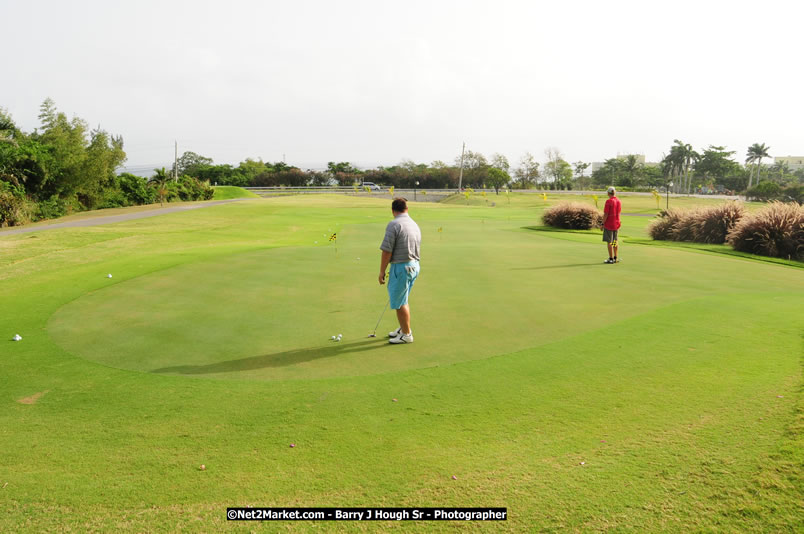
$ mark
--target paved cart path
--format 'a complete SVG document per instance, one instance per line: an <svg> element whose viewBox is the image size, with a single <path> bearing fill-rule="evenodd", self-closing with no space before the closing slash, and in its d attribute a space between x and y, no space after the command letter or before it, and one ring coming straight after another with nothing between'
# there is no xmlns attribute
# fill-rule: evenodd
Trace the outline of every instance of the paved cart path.
<svg viewBox="0 0 804 534"><path fill-rule="evenodd" d="M188 205L173 206L154 209L117 215L94 217L80 220L51 224L31 226L17 227L9 229L0 229L0 237L8 235L35 232L40 231L61 228L83 227L103 225L108 224L156 216L176 212L208 207L234 202L243 199L228 199L230 200L210 201Z"/></svg>

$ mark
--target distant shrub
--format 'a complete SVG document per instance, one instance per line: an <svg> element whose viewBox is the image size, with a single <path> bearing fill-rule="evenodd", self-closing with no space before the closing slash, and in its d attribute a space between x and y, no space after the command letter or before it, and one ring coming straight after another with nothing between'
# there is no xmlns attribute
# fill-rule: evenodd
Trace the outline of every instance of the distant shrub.
<svg viewBox="0 0 804 534"><path fill-rule="evenodd" d="M751 188L746 191L746 196L748 200L767 201L781 198L782 194L782 189L780 185L774 182L768 181L764 181Z"/></svg>
<svg viewBox="0 0 804 534"><path fill-rule="evenodd" d="M683 216L683 211L675 209L660 212L659 218L653 220L648 227L648 232L654 240L675 240L674 234L675 228Z"/></svg>
<svg viewBox="0 0 804 534"><path fill-rule="evenodd" d="M148 187L148 180L142 177L127 173L122 173L118 178L119 189L125 197L129 205L137 205L150 204L156 201L156 194L155 189Z"/></svg>
<svg viewBox="0 0 804 534"><path fill-rule="evenodd" d="M33 212L33 204L26 198L22 189L6 182L0 180L0 227L21 225L31 221Z"/></svg>
<svg viewBox="0 0 804 534"><path fill-rule="evenodd" d="M103 196L97 204L96 209L102 209L124 207L131 205L123 192L118 189L106 190Z"/></svg>
<svg viewBox="0 0 804 534"><path fill-rule="evenodd" d="M75 201L71 199L65 199L54 196L48 199L39 201L37 204L37 211L35 215L35 220L58 218L77 210Z"/></svg>
<svg viewBox="0 0 804 534"><path fill-rule="evenodd" d="M198 179L187 175L183 175L176 181L170 180L165 183L166 193L166 200L170 202L177 201L186 201L209 200L214 196L214 190L207 181L201 181Z"/></svg>
<svg viewBox="0 0 804 534"><path fill-rule="evenodd" d="M768 256L804 261L804 206L794 203L772 202L763 209L740 220L728 234L728 241L735 250Z"/></svg>
<svg viewBox="0 0 804 534"><path fill-rule="evenodd" d="M602 227L603 221L603 216L599 211L590 205L579 203L561 203L547 210L543 215L542 219L545 225L559 228L570 229L589 229Z"/></svg>
<svg viewBox="0 0 804 534"><path fill-rule="evenodd" d="M799 204L804 204L804 185L790 185L782 190L782 199L785 201L789 201L796 202Z"/></svg>
<svg viewBox="0 0 804 534"><path fill-rule="evenodd" d="M745 211L741 203L735 202L729 202L724 204L700 209L694 215L691 222L692 228L692 241L703 243L721 244L725 243L729 231L743 218Z"/></svg>

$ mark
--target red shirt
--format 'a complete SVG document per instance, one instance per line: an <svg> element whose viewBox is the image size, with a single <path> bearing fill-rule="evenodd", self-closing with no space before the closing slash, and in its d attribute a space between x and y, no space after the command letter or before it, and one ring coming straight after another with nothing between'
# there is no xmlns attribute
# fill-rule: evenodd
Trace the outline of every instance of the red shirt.
<svg viewBox="0 0 804 534"><path fill-rule="evenodd" d="M604 222L603 227L608 230L618 230L621 225L620 217L621 209L621 202L615 195L606 201L604 209Z"/></svg>

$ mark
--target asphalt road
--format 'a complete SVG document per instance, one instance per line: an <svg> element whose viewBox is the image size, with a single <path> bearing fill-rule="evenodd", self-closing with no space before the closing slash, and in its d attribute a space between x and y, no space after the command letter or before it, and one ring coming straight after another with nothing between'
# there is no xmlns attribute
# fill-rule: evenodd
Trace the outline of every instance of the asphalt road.
<svg viewBox="0 0 804 534"><path fill-rule="evenodd" d="M69 221L60 223L39 225L33 225L0 229L0 237L10 235L35 232L60 228L86 227L102 225L150 217L171 213L196 209L234 202L241 199L231 199L229 200L211 201L196 203L189 205L185 205L162 207L149 210L109 216L103 216L73 221Z"/></svg>

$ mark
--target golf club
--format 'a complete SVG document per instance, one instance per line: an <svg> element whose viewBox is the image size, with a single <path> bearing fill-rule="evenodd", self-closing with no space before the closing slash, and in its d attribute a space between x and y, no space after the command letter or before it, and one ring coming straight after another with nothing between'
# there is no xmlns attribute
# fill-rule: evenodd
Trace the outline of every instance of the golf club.
<svg viewBox="0 0 804 534"><path fill-rule="evenodd" d="M371 338L376 337L376 329L378 328L379 324L381 321L386 309L388 308L389 302L387 301L384 307L379 319L378 320L374 330L368 337Z"/></svg>

